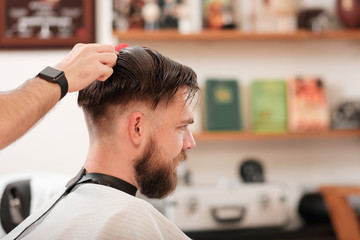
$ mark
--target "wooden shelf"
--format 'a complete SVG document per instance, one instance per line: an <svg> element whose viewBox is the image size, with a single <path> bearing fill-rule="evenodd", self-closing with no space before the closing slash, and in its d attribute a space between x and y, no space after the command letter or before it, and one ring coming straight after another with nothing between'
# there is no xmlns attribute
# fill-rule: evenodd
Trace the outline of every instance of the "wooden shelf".
<svg viewBox="0 0 360 240"><path fill-rule="evenodd" d="M275 140L280 139L284 140L291 139L325 139L348 138L360 138L360 129L355 130L332 130L321 132L292 133L284 133L264 134L248 132L205 132L194 134L195 140L199 142L220 141L236 141L259 140Z"/></svg>
<svg viewBox="0 0 360 240"><path fill-rule="evenodd" d="M152 32L148 32L141 30L131 30L126 32L114 31L113 34L121 41L137 41L141 40L162 41L178 40L193 41L210 41L237 40L235 41L244 40L303 40L326 39L349 40L360 40L360 30L344 30L330 31L317 34L307 31L299 31L292 33L283 34L277 33L245 33L238 30L205 30L199 33L193 34L182 34L176 30L161 30Z"/></svg>

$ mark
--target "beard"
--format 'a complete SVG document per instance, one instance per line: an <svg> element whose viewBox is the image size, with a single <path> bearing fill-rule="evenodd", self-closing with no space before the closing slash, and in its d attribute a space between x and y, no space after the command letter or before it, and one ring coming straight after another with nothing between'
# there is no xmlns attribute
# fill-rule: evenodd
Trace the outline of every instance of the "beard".
<svg viewBox="0 0 360 240"><path fill-rule="evenodd" d="M139 159L135 160L135 174L136 180L140 188L140 192L144 195L149 198L154 198L161 199L167 196L175 190L177 183L177 174L176 169L178 162L186 159L186 154L184 150L183 150L175 157L170 161L164 157L164 155L157 144L152 137L145 148L143 155Z"/></svg>

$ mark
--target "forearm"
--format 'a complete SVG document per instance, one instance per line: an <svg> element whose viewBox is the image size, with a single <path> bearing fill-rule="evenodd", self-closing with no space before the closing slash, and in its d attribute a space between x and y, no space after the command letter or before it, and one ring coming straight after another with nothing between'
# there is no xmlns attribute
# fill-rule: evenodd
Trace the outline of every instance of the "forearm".
<svg viewBox="0 0 360 240"><path fill-rule="evenodd" d="M41 119L50 109L56 105L61 95L60 85L55 83L51 83L39 78L35 78L16 90L9 93L0 93L0 149L2 149L10 144L20 137ZM60 63L55 66L56 69L64 72L68 83L68 92L75 92L80 90L87 86L96 80L105 81L113 72L112 67L116 64L117 55L113 46L101 44L77 44L72 50Z"/></svg>
<svg viewBox="0 0 360 240"><path fill-rule="evenodd" d="M50 109L56 105L60 97L60 86L57 84L50 83L38 78L29 81L21 87L9 93L0 94L0 149L1 149L7 146L23 135L45 115Z"/></svg>

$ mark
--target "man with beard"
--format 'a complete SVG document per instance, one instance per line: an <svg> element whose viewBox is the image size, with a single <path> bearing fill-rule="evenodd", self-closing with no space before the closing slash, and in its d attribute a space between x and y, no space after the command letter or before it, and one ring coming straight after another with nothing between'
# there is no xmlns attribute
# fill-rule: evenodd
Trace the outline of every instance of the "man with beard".
<svg viewBox="0 0 360 240"><path fill-rule="evenodd" d="M179 162L186 159L185 151L195 147L195 141L188 127L194 121L192 102L198 90L196 75L192 69L176 62L148 48L133 46L128 46L119 51L113 75L105 82L96 81L79 92L78 103L83 109L90 137L90 145L84 168L68 185L67 189L55 203L51 203L42 210L32 215L8 235L4 239L45 239L189 239L185 234L147 202L134 196L137 190L149 198L164 198L175 189L177 181L176 168Z"/></svg>

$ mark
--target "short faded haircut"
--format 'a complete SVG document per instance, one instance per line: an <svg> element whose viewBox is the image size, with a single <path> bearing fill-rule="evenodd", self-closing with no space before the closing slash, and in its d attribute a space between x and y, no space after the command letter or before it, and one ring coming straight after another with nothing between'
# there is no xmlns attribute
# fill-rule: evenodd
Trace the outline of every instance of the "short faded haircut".
<svg viewBox="0 0 360 240"><path fill-rule="evenodd" d="M181 87L187 87L188 99L193 99L199 89L197 81L196 73L189 67L172 60L149 48L138 46L130 46L119 51L116 64L113 69L113 74L105 81L95 81L87 87L79 92L78 103L89 116L95 121L102 117L110 106L119 106L124 107L133 102L142 102L149 105L150 108L155 109L161 103L167 104L172 101L175 95Z"/></svg>

